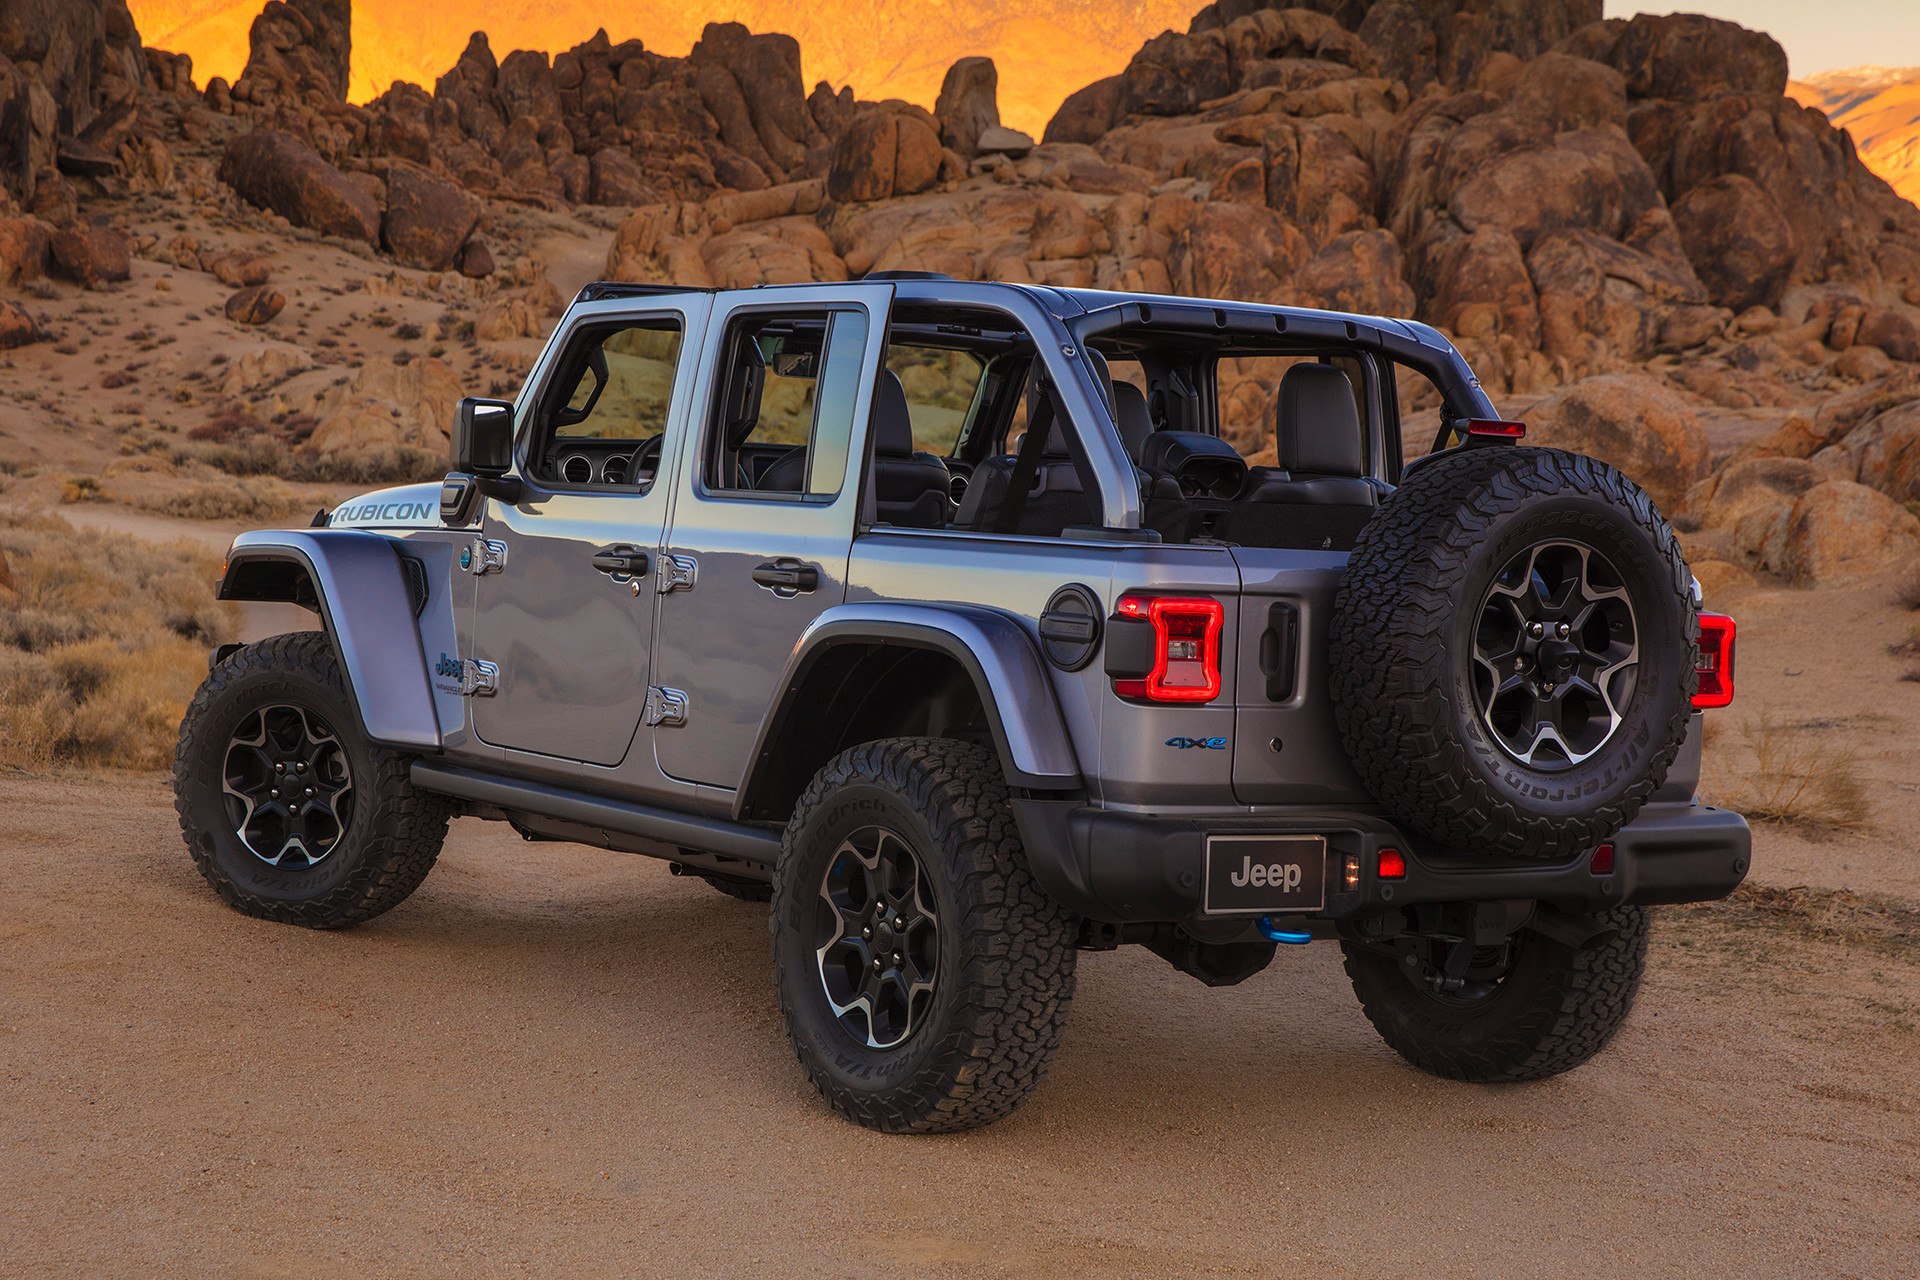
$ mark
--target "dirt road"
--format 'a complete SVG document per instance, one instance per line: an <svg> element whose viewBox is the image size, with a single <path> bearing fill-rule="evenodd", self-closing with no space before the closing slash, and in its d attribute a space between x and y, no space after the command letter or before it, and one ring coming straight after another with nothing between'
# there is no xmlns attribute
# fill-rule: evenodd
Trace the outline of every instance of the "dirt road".
<svg viewBox="0 0 1920 1280"><path fill-rule="evenodd" d="M1494 1089L1438 1082L1402 1066L1365 1025L1329 945L1288 950L1243 987L1210 992L1139 950L1085 956L1072 1027L1050 1079L1025 1109L992 1129L953 1138L887 1138L846 1125L819 1105L788 1052L768 986L764 914L639 857L522 842L502 829L462 820L426 887L391 915L352 933L322 934L248 921L220 905L189 866L159 777L0 777L0 902L0 1274L12 1276L1108 1276L1897 1275L1920 1271L1920 966L1911 937L1821 941L1750 906L1664 913L1639 1009L1613 1048L1589 1068L1543 1084Z"/></svg>

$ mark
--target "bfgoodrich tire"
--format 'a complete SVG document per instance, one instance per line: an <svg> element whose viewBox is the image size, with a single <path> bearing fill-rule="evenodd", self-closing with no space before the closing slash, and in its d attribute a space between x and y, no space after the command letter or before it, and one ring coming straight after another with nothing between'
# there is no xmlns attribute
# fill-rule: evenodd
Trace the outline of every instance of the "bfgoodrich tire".
<svg viewBox="0 0 1920 1280"><path fill-rule="evenodd" d="M1387 1044L1413 1065L1435 1076L1480 1083L1528 1081L1563 1073L1588 1061L1609 1043L1630 1012L1645 967L1649 913L1642 907L1621 907L1599 916L1576 919L1591 934L1578 944L1524 928L1513 937L1510 965L1497 982L1473 984L1471 996L1438 994L1402 973L1401 956L1388 946L1343 943L1347 972L1365 1013Z"/></svg>
<svg viewBox="0 0 1920 1280"><path fill-rule="evenodd" d="M945 739L892 739L851 748L816 774L790 820L775 876L771 921L774 982L792 1045L813 1084L832 1108L863 1126L886 1132L964 1130L1003 1118L1040 1085L1067 1022L1074 986L1073 918L1039 890L1028 870L997 761L987 748Z"/></svg>
<svg viewBox="0 0 1920 1280"><path fill-rule="evenodd" d="M1662 782L1684 738L1694 690L1698 621L1689 572L1672 529L1640 488L1604 462L1558 450L1500 447L1471 450L1419 464L1365 528L1350 556L1335 603L1328 664L1336 718L1349 758L1374 796L1407 826L1453 850L1531 859L1564 859L1597 845L1625 826Z"/></svg>
<svg viewBox="0 0 1920 1280"><path fill-rule="evenodd" d="M241 649L213 668L184 716L176 752L174 787L184 841L204 878L231 907L258 918L322 929L345 928L375 917L402 902L427 876L443 843L449 812L445 802L410 786L408 757L373 746L364 739L332 645L324 632L286 634Z"/></svg>

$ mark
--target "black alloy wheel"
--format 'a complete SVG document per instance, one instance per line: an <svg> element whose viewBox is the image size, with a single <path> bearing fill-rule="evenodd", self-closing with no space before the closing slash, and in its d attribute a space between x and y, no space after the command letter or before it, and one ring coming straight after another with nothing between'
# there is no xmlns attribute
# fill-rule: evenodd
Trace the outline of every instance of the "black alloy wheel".
<svg viewBox="0 0 1920 1280"><path fill-rule="evenodd" d="M1605 555L1577 542L1557 540L1538 543L1515 554L1495 577L1481 604L1473 648L1475 705L1495 741L1518 762L1549 773L1570 768L1602 748L1619 727L1632 700L1639 663L1638 630L1624 577Z"/></svg>
<svg viewBox="0 0 1920 1280"><path fill-rule="evenodd" d="M223 769L223 787L229 819L238 838L255 857L272 866L299 869L314 866L335 850L351 819L354 799L351 770L342 744L325 722L299 706L280 704L264 707L246 716L228 742Z"/></svg>
<svg viewBox="0 0 1920 1280"><path fill-rule="evenodd" d="M891 1049L907 1041L925 1020L935 998L939 958L939 921L926 871L907 839L887 827L865 826L842 840L822 879L814 925L815 952L821 985L835 1016L850 1035L873 1049Z"/></svg>

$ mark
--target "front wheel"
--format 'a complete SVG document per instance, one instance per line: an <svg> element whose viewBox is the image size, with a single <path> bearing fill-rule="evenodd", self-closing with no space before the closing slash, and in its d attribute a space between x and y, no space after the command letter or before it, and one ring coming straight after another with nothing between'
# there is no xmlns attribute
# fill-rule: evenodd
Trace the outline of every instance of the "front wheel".
<svg viewBox="0 0 1920 1280"><path fill-rule="evenodd" d="M1585 1063L1607 1045L1629 1014L1645 968L1649 914L1644 907L1620 907L1594 917L1575 917L1560 937L1522 928L1501 947L1479 949L1469 970L1445 990L1421 974L1419 949L1353 942L1344 943L1345 968L1365 1013L1387 1044L1413 1065L1436 1076L1477 1083L1528 1081L1563 1073Z"/></svg>
<svg viewBox="0 0 1920 1280"><path fill-rule="evenodd" d="M258 918L322 929L352 927L398 905L426 878L442 846L450 813L446 802L411 787L408 757L374 746L364 737L332 644L323 632L284 635L242 648L214 667L187 709L176 750L174 788L183 837L203 877L231 907Z"/></svg>
<svg viewBox="0 0 1920 1280"><path fill-rule="evenodd" d="M822 768L798 803L787 830L774 880L771 920L774 981L791 1043L816 1088L834 1110L867 1127L886 1132L952 1132L991 1123L1014 1110L1041 1082L1061 1039L1074 990L1074 920L1039 889L1027 866L998 762L986 748L946 739L892 739L851 748Z"/></svg>

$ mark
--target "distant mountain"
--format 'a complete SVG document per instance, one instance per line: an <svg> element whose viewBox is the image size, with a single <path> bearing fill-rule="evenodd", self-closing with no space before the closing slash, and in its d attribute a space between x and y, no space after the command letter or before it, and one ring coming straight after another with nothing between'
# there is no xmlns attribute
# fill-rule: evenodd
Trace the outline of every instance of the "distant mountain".
<svg viewBox="0 0 1920 1280"><path fill-rule="evenodd" d="M472 31L485 30L499 55L521 48L557 53L578 43L604 25L614 42L637 36L651 50L674 56L686 54L707 22L740 21L755 31L794 35L802 47L807 83L825 79L836 88L851 83L861 99L901 98L932 108L946 69L961 56L993 56L999 75L999 103L1004 122L1038 136L1065 96L1082 85L1121 70L1147 39L1168 28L1185 31L1201 0L889 0L796 4L763 0L635 0L616 6L584 0L537 0L504 6L495 0L441 0L427 7L414 0L362 0L354 5L350 101L367 102L399 79L427 87L456 60ZM247 60L249 28L263 0L129 0L144 43L193 56L197 83L218 74L233 82Z"/></svg>
<svg viewBox="0 0 1920 1280"><path fill-rule="evenodd" d="M1789 83L1787 93L1801 103L1822 110L1836 127L1844 128L1852 135L1861 160L1905 197L1920 205L1920 67L1892 69L1872 65L1822 73Z"/></svg>

